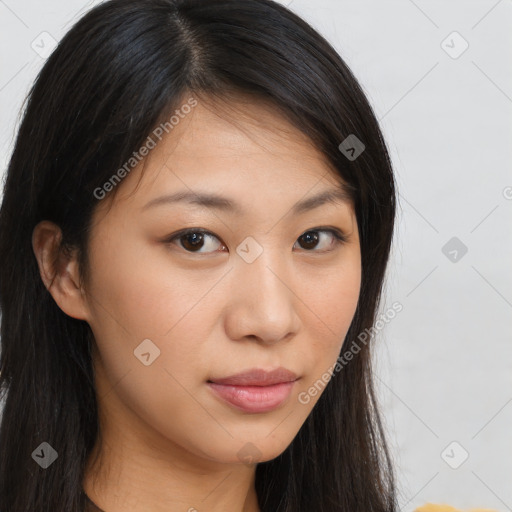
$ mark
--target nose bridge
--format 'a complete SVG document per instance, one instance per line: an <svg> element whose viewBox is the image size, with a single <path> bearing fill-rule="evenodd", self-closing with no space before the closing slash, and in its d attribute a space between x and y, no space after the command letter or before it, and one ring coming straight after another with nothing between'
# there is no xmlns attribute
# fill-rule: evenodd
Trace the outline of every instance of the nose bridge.
<svg viewBox="0 0 512 512"><path fill-rule="evenodd" d="M297 326L297 317L295 309L295 294L289 289L285 258L276 250L265 249L255 260L249 263L242 258L238 259L235 266L234 278L236 291L233 296L234 304L233 315L238 315L236 324L242 329L237 336L245 336L252 335L267 341L276 341L296 330Z"/></svg>
<svg viewBox="0 0 512 512"><path fill-rule="evenodd" d="M279 260L283 258L267 249L252 263L241 263L240 274L244 276L253 291L253 296L258 299L259 306L265 306L270 312L272 309L273 302L278 303L288 299L289 289L284 285L285 277L284 265Z"/></svg>

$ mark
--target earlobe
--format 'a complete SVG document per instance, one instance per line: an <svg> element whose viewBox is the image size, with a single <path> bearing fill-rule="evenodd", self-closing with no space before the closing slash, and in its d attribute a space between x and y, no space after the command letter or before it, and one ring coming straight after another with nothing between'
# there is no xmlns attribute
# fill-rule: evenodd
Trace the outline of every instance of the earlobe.
<svg viewBox="0 0 512 512"><path fill-rule="evenodd" d="M62 231L55 223L48 221L40 221L33 230L32 239L32 246L39 268L41 279L57 304L64 313L74 318L84 320L88 320L88 311L85 296L80 285L79 267L77 259L77 251L73 251L69 254L61 249Z"/></svg>

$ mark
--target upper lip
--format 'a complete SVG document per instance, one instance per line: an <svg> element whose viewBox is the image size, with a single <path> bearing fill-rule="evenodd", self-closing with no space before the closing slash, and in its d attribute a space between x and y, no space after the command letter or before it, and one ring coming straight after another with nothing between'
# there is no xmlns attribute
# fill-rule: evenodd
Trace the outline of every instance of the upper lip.
<svg viewBox="0 0 512 512"><path fill-rule="evenodd" d="M283 367L278 368L270 371L259 368L255 368L242 372L223 378L213 378L208 381L218 384L243 386L245 385L264 386L268 386L286 382L290 382L297 379L297 375L293 372Z"/></svg>

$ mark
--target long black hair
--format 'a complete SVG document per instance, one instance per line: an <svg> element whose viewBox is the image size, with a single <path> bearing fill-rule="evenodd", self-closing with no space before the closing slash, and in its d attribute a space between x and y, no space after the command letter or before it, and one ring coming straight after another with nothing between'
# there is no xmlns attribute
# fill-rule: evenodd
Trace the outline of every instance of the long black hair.
<svg viewBox="0 0 512 512"><path fill-rule="evenodd" d="M94 191L103 186L189 94L228 101L241 93L270 103L309 138L331 163L352 192L360 237L362 277L359 301L343 347L373 326L379 305L393 235L395 212L395 185L389 155L375 115L356 78L331 45L308 24L286 8L270 0L110 0L92 9L71 28L45 63L30 92L7 171L0 214L0 283L1 337L0 390L5 401L0 432L0 508L2 512L81 512L86 508L82 491L85 464L99 433L91 351L95 342L87 322L67 316L56 304L41 278L31 243L33 229L40 220L51 220L62 229L61 251L78 250L81 275L86 276L88 240L93 212L99 201ZM393 467L374 390L370 354L372 339L343 370L334 375L292 443L276 458L256 466L256 488L262 512L389 512L397 510ZM47 441L59 456L46 470L36 464L32 452ZM365 145L359 156L342 144L351 135Z"/></svg>

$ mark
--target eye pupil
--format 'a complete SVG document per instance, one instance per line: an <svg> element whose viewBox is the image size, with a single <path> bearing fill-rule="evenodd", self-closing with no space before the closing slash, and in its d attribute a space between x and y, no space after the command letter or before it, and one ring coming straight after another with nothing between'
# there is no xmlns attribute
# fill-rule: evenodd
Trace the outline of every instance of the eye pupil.
<svg viewBox="0 0 512 512"><path fill-rule="evenodd" d="M203 241L203 234L201 233L189 233L191 234L184 235L183 240L186 242L182 242L183 245L187 250L190 249L194 250L195 249L201 248ZM186 246L190 243L190 247ZM189 240L192 239L192 241Z"/></svg>
<svg viewBox="0 0 512 512"><path fill-rule="evenodd" d="M313 231L311 231L304 233L301 237L301 239L306 242L305 243L308 249L309 248L314 247L318 242L319 237L317 233Z"/></svg>

